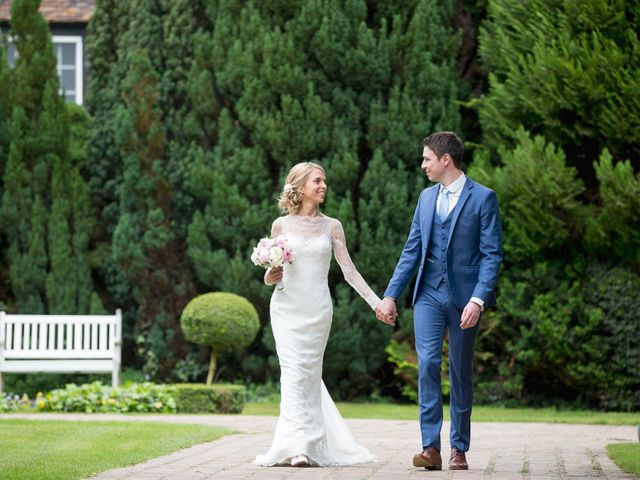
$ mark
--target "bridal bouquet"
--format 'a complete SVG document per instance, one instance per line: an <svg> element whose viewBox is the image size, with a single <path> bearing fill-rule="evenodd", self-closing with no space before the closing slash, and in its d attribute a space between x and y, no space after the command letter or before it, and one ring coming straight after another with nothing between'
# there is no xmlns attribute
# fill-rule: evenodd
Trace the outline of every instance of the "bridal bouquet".
<svg viewBox="0 0 640 480"><path fill-rule="evenodd" d="M281 267L286 263L293 263L294 259L294 252L284 236L279 236L273 239L266 237L261 239L252 252L251 259L256 266L267 268ZM285 287L281 281L277 283L277 288L281 290Z"/></svg>

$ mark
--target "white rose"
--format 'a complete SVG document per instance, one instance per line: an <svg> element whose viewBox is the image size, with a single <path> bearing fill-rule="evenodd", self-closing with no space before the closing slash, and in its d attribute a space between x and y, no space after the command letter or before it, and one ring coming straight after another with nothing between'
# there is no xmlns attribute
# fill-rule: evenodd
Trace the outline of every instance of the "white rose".
<svg viewBox="0 0 640 480"><path fill-rule="evenodd" d="M269 261L272 267L279 267L283 265L283 250L279 247L273 247L270 249L269 256Z"/></svg>

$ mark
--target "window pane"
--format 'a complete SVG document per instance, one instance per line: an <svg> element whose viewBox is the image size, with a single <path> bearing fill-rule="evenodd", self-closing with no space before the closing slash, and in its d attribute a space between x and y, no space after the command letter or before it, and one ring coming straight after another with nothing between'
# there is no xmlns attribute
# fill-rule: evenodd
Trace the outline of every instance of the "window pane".
<svg viewBox="0 0 640 480"><path fill-rule="evenodd" d="M70 92L72 93L66 92L65 95L65 100L69 102L75 102L76 98L75 97L75 92Z"/></svg>
<svg viewBox="0 0 640 480"><path fill-rule="evenodd" d="M63 70L61 73L61 85L65 92L75 91L76 87L75 78L75 70Z"/></svg>
<svg viewBox="0 0 640 480"><path fill-rule="evenodd" d="M59 59L62 65L75 65L75 56L76 44L61 44L59 45L63 58Z"/></svg>

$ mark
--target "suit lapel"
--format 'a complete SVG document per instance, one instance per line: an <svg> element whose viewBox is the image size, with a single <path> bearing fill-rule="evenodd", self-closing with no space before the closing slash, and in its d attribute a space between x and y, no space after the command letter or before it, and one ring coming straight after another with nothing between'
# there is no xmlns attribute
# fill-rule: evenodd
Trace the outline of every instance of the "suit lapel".
<svg viewBox="0 0 640 480"><path fill-rule="evenodd" d="M447 241L447 248L451 240L459 215L463 208L471 193L473 186L473 182L467 177L464 185L463 190L454 209L452 213L453 215L451 222L451 226L449 232L449 237Z"/></svg>

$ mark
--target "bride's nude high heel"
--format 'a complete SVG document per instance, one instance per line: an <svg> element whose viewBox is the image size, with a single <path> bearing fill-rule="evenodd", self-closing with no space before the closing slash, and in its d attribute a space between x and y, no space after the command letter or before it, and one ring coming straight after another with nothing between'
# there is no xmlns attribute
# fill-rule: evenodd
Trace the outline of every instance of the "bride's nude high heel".
<svg viewBox="0 0 640 480"><path fill-rule="evenodd" d="M296 456L291 459L291 466L294 467L308 467L309 465L309 461L305 454L301 454Z"/></svg>

